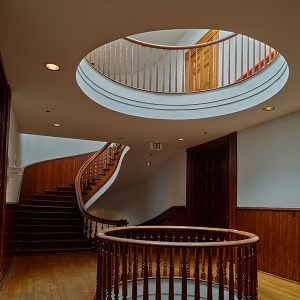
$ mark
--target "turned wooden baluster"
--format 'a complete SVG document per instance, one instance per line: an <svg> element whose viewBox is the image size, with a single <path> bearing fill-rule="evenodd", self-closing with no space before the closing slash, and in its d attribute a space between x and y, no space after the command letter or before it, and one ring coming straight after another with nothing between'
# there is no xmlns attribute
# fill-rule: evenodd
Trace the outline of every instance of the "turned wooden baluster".
<svg viewBox="0 0 300 300"><path fill-rule="evenodd" d="M148 279L149 281L148 270L148 247L144 247L144 269L143 286L143 300L148 300L149 296L149 284Z"/></svg>
<svg viewBox="0 0 300 300"><path fill-rule="evenodd" d="M205 263L206 257L206 249L204 248L202 248L201 259L201 266L202 264L201 271L201 279L204 280L206 279L206 271L205 267L206 261ZM202 241L203 242L207 241L206 240L205 234L203 234Z"/></svg>
<svg viewBox="0 0 300 300"><path fill-rule="evenodd" d="M234 255L234 249L231 247L229 250L229 300L234 300L234 287L235 285L234 280L235 280L234 273L234 260L235 262Z"/></svg>
<svg viewBox="0 0 300 300"><path fill-rule="evenodd" d="M89 239L91 242L92 238L92 232L93 234L92 226L92 222L90 219L89 224Z"/></svg>
<svg viewBox="0 0 300 300"><path fill-rule="evenodd" d="M106 299L107 293L107 284L106 280L107 280L106 274L107 266L107 243L103 243L103 262L102 277L102 281L103 287L102 298L100 299Z"/></svg>
<svg viewBox="0 0 300 300"><path fill-rule="evenodd" d="M130 244L128 247L128 280L131 280L132 278L132 247Z"/></svg>
<svg viewBox="0 0 300 300"><path fill-rule="evenodd" d="M191 249L187 248L186 261L186 265L187 277L190 278L190 250ZM190 237L190 233L188 233L187 240L187 241L189 244L191 239Z"/></svg>
<svg viewBox="0 0 300 300"><path fill-rule="evenodd" d="M199 257L199 253L200 249L196 248L195 251L195 265L194 270L195 288L195 300L200 300L200 270L199 266L200 264ZM195 242L199 241L198 240L198 237L196 235Z"/></svg>
<svg viewBox="0 0 300 300"><path fill-rule="evenodd" d="M112 257L113 259L112 246L110 242L107 246L107 263L106 270L107 280L106 278L107 286L107 290L106 297L107 295L107 300L112 300Z"/></svg>
<svg viewBox="0 0 300 300"><path fill-rule="evenodd" d="M174 263L173 252L173 248L169 248L169 300L174 300Z"/></svg>
<svg viewBox="0 0 300 300"><path fill-rule="evenodd" d="M208 249L208 254L207 261L208 259L207 274L207 298L208 300L212 300L212 282L213 278L212 269L212 250L210 249Z"/></svg>
<svg viewBox="0 0 300 300"><path fill-rule="evenodd" d="M149 263L148 261L149 271L149 277L153 277L152 263L153 249L152 247L149 247L149 261L148 259ZM150 241L153 241L153 236L151 231L150 236Z"/></svg>
<svg viewBox="0 0 300 300"><path fill-rule="evenodd" d="M119 263L120 249L120 245L116 244L115 245L115 250L114 254L115 254L114 260L115 258L114 269L114 299L117 300L119 299Z"/></svg>
<svg viewBox="0 0 300 300"><path fill-rule="evenodd" d="M222 248L220 248L219 251L219 261L217 261L219 273L219 300L224 300L224 285L223 268L223 253L224 249Z"/></svg>
<svg viewBox="0 0 300 300"><path fill-rule="evenodd" d="M133 300L137 300L137 285L138 269L138 265L137 248L139 246L133 246L133 274L132 291L132 298Z"/></svg>
<svg viewBox="0 0 300 300"><path fill-rule="evenodd" d="M243 295L244 293L244 298L248 299L249 293L249 259L249 255L248 248L246 245L244 248L244 282L244 288Z"/></svg>
<svg viewBox="0 0 300 300"><path fill-rule="evenodd" d="M167 249L165 246L164 251L164 257L163 272L163 276L167 276ZM165 237L165 241L168 241L168 235L166 232Z"/></svg>
<svg viewBox="0 0 300 300"><path fill-rule="evenodd" d="M236 249L237 272L236 276L237 286L237 296L239 300L242 299L242 294L243 288L242 283L242 258L241 249L242 248L238 247Z"/></svg>
<svg viewBox="0 0 300 300"><path fill-rule="evenodd" d="M160 249L161 248L157 247L157 251L156 264L156 295L155 299L157 300L161 300L161 286L160 263Z"/></svg>
<svg viewBox="0 0 300 300"><path fill-rule="evenodd" d="M183 300L187 300L187 261L186 254L187 250L188 249L184 248L182 250L182 291L182 295L181 299Z"/></svg>
<svg viewBox="0 0 300 300"><path fill-rule="evenodd" d="M223 276L224 284L227 285L228 283L227 276L227 272L228 256L228 249L226 248L224 248L223 255Z"/></svg>
<svg viewBox="0 0 300 300"><path fill-rule="evenodd" d="M123 248L122 258L122 299L125 300L127 299L127 251L128 247L127 245L123 245L122 248Z"/></svg>
<svg viewBox="0 0 300 300"><path fill-rule="evenodd" d="M103 255L102 250L102 244L104 244L100 241L97 246L98 257L97 266L97 282L96 295L96 299L98 300L102 299L103 288L102 281L103 260L102 255Z"/></svg>

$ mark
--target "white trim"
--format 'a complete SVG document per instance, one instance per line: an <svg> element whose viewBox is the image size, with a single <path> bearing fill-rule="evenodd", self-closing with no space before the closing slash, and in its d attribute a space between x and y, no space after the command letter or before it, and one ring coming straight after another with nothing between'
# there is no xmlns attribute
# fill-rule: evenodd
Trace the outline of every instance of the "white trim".
<svg viewBox="0 0 300 300"><path fill-rule="evenodd" d="M87 202L84 207L86 210L96 201L104 194L113 183L118 175L118 174L120 170L123 159L125 155L130 149L130 147L128 146L126 146L121 155L116 169L112 176L109 179L103 186L103 187L96 192Z"/></svg>

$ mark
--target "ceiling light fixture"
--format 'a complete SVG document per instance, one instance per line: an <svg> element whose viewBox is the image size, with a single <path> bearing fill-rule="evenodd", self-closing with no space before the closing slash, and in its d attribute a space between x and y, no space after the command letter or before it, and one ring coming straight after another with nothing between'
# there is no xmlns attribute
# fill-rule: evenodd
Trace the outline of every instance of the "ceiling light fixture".
<svg viewBox="0 0 300 300"><path fill-rule="evenodd" d="M177 141L185 141L185 138L177 138Z"/></svg>
<svg viewBox="0 0 300 300"><path fill-rule="evenodd" d="M146 166L149 166L147 167L151 166L152 163L150 162L146 162Z"/></svg>
<svg viewBox="0 0 300 300"><path fill-rule="evenodd" d="M275 109L275 107L273 106L266 106L262 109L265 111L271 111Z"/></svg>
<svg viewBox="0 0 300 300"><path fill-rule="evenodd" d="M58 65L51 63L46 63L45 66L48 70L55 71L61 70L60 69L60 67Z"/></svg>
<svg viewBox="0 0 300 300"><path fill-rule="evenodd" d="M57 127L61 127L62 125L58 123L54 123L53 125L52 123L52 126Z"/></svg>

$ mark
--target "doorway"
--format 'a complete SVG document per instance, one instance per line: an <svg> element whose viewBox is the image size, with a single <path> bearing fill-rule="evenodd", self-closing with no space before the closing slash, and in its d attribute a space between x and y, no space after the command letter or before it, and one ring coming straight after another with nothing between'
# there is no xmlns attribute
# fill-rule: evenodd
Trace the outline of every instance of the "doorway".
<svg viewBox="0 0 300 300"><path fill-rule="evenodd" d="M191 226L215 227L220 228L234 228L235 224L235 214L237 190L237 175L236 152L236 132L229 135L207 143L191 148L187 150L187 209L188 219Z"/></svg>
<svg viewBox="0 0 300 300"><path fill-rule="evenodd" d="M219 47L217 43L213 45L207 46L199 48L195 48L187 51L185 54L185 65L186 91L202 91L212 89L217 87L218 75L218 57ZM219 36L219 30L209 30L196 44L201 44L218 40Z"/></svg>

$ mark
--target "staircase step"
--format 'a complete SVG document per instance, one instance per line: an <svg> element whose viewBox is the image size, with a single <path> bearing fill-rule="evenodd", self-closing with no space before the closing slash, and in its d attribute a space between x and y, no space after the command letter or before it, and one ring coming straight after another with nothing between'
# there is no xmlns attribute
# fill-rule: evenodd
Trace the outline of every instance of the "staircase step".
<svg viewBox="0 0 300 300"><path fill-rule="evenodd" d="M65 212L72 213L78 212L78 208L75 206L58 206L50 205L52 206L40 205L22 204L21 203L20 208L21 213L24 212L28 211L33 212ZM55 203L56 205L56 202Z"/></svg>
<svg viewBox="0 0 300 300"><path fill-rule="evenodd" d="M82 247L86 247L90 245L90 242L86 240L82 239L63 239L59 240L55 239L53 240L17 240L17 248L22 249L28 249L37 248L41 249L46 248L46 249L61 248L66 248L77 247L81 248Z"/></svg>
<svg viewBox="0 0 300 300"><path fill-rule="evenodd" d="M75 191L75 188L72 186L57 186L57 190L60 191Z"/></svg>
<svg viewBox="0 0 300 300"><path fill-rule="evenodd" d="M22 201L27 205L42 206L52 206L73 207L77 207L77 202L75 201L56 200L51 199L51 200L32 199L27 199Z"/></svg>
<svg viewBox="0 0 300 300"><path fill-rule="evenodd" d="M36 194L31 198L35 199L39 199L52 200L60 200L69 201L73 202L76 201L76 195L71 196L67 195L56 195L40 194Z"/></svg>
<svg viewBox="0 0 300 300"><path fill-rule="evenodd" d="M40 211L29 210L25 211L21 211L20 216L22 218L66 218L66 219L70 218L74 218L78 219L80 216L78 210L71 211L51 211L51 209L48 210Z"/></svg>
<svg viewBox="0 0 300 300"><path fill-rule="evenodd" d="M75 190L69 191L51 190L46 190L43 192L47 195L51 195L64 196L71 196L76 197L76 192Z"/></svg>
<svg viewBox="0 0 300 300"><path fill-rule="evenodd" d="M62 240L71 239L82 239L82 233L79 231L74 232L70 231L62 232L36 232L32 232L28 231L30 232L18 232L18 238L21 240L51 240L55 239L59 240L64 239Z"/></svg>
<svg viewBox="0 0 300 300"><path fill-rule="evenodd" d="M21 217L20 219L19 217L19 224L29 225L74 225L81 224L81 220L77 218L25 218Z"/></svg>
<svg viewBox="0 0 300 300"><path fill-rule="evenodd" d="M42 224L38 225L32 224L19 224L18 227L19 232L26 232L26 233L30 232L34 232L38 233L43 232L70 232L82 232L82 224L67 224L63 225L57 224Z"/></svg>

